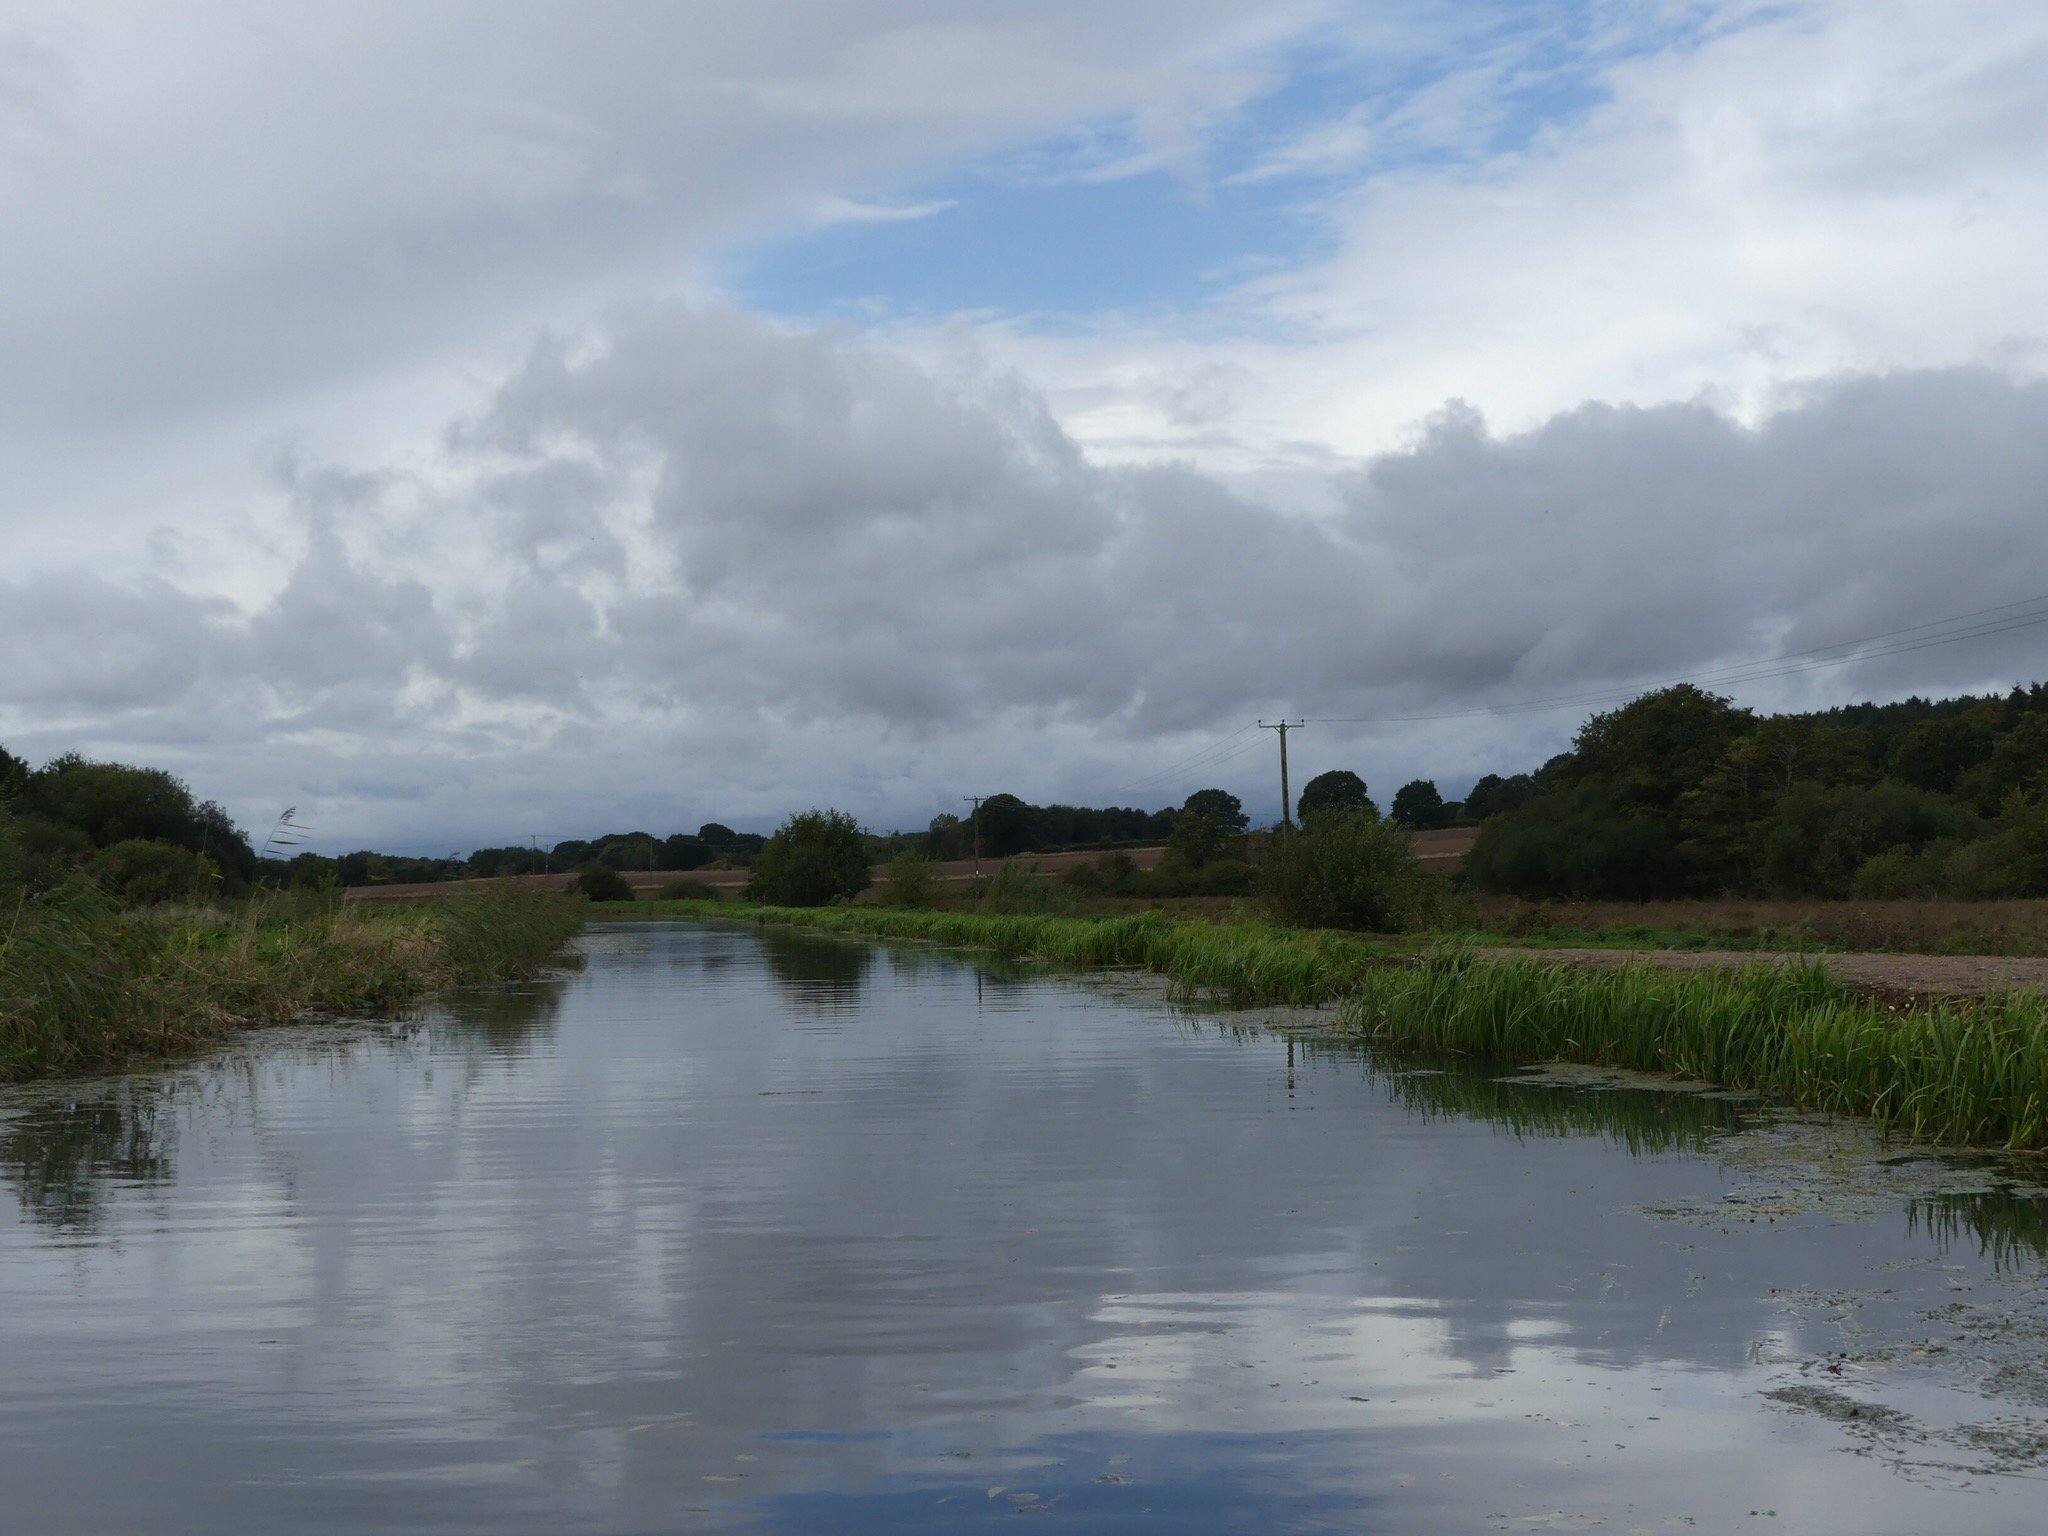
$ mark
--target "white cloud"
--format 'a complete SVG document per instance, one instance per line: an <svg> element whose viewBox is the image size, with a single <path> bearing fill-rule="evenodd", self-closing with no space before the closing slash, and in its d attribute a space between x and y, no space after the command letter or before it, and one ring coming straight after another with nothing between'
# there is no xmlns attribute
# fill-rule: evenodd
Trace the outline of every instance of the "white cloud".
<svg viewBox="0 0 2048 1536"><path fill-rule="evenodd" d="M23 11L0 44L0 407L9 417L0 518L0 739L165 761L257 822L296 799L338 840L491 841L542 825L767 820L796 804L838 799L880 822L918 821L969 787L1060 797L1178 799L1173 763L1260 712L1382 717L1598 687L1841 638L2019 596L2043 556L2048 177L2048 18L2022 3L1706 4L1595 10L1579 36L1504 34L1437 7L1274 9L1237 0L959 12L920 0L864 8L794 3L738 9L530 10L511 28L489 7L220 8L190 18L52 7ZM1373 89L1247 163L1303 193L1330 243L1313 261L1272 264L1202 315L1085 318L1058 333L984 315L921 331L779 327L705 298L718 253L809 221L936 216L916 182L986 150L1037 145L1065 176L1169 166L1199 185L1226 134L1250 134L1288 34L1351 48ZM1555 749L1565 717L1310 733L1308 765L1362 767L1375 783L1521 767ZM2020 635L2003 648L1922 652L1834 679L1831 694L2004 683L2036 670ZM1250 746L1201 766L1255 784ZM1566 83L1584 99L1545 118L1527 104ZM1404 86L1401 69L1433 48L1446 63Z"/></svg>
<svg viewBox="0 0 2048 1536"><path fill-rule="evenodd" d="M684 775L698 815L770 817L800 800L843 799L876 821L919 821L963 783L1001 782L1035 797L1177 799L1196 784L1148 780L1165 761L1264 712L1365 719L1563 694L1840 640L2021 595L2048 556L2037 486L2048 482L2048 387L1977 369L1841 379L1751 429L1703 404L1581 408L1519 435L1495 436L1469 407L1445 410L1412 446L1330 476L1326 518L1276 510L1191 467L1092 462L1018 380L971 366L929 369L844 331L789 332L731 310L643 304L585 335L546 339L471 413L405 466L350 471L288 466L281 481L304 552L276 593L246 612L157 580L136 588L76 576L20 588L0 608L0 648L37 659L0 682L0 719L15 740L47 741L36 720L97 720L94 738L144 758L185 743L252 797L283 761L321 762L351 808L319 818L324 829L395 812L349 784L358 768L388 789L414 753L413 794L479 842L502 817L562 822L602 801L628 819L653 785ZM1351 750L1375 782L1518 767L1564 718L1362 733ZM1854 690L2010 681L2033 653L2020 634L1966 652L1920 651L1838 679ZM37 643L52 633L96 637L77 652ZM1338 752L1343 734L1324 727L1310 754ZM267 798L312 800L297 777ZM1798 678L1765 698L1802 700Z"/></svg>
<svg viewBox="0 0 2048 1536"><path fill-rule="evenodd" d="M1587 400L1648 404L1707 395L1756 420L1787 387L1838 373L1988 362L2039 368L2048 347L2048 147L2048 13L2029 3L1812 2L1787 7L1695 6L1686 43L1648 49L1640 36L1596 40L1582 59L1587 106L1499 149L1502 91L1548 59L1541 34L1509 57L1488 49L1416 93L1353 108L1275 150L1253 174L1360 168L1349 179L1305 181L1300 213L1329 233L1329 256L1263 273L1189 330L1104 323L1076 337L996 327L988 344L1045 383L1056 409L1090 447L1129 458L1181 452L1227 468L1253 464L1304 442L1355 454L1387 448L1445 398L1470 399L1504 427L1523 427ZM1174 412L1178 382L1196 371L1232 380L1199 424Z"/></svg>

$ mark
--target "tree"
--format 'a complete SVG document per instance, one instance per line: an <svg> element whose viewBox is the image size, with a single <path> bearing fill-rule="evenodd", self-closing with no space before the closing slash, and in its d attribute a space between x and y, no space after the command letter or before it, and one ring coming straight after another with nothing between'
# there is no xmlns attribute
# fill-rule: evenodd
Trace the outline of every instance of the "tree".
<svg viewBox="0 0 2048 1536"><path fill-rule="evenodd" d="M936 866L930 856L918 848L911 847L897 854L888 864L881 899L891 906L918 909L934 906L940 893Z"/></svg>
<svg viewBox="0 0 2048 1536"><path fill-rule="evenodd" d="M850 899L866 888L870 879L863 836L853 815L825 808L792 815L767 841L756 861L750 894L758 900L779 906L820 906L837 899Z"/></svg>
<svg viewBox="0 0 2048 1536"><path fill-rule="evenodd" d="M1686 683L1641 696L1618 709L1591 717L1577 734L1570 762L1560 765L1554 777L1563 782L1598 781L1618 805L1671 815L1682 795L1702 782L1733 742L1755 724L1751 712L1735 708L1729 700Z"/></svg>
<svg viewBox="0 0 2048 1536"><path fill-rule="evenodd" d="M1390 807L1390 815L1393 820L1413 829L1431 829L1443 826L1447 818L1443 799L1433 781L1417 779L1403 786L1397 792Z"/></svg>
<svg viewBox="0 0 2048 1536"><path fill-rule="evenodd" d="M1003 859L1038 847L1036 817L1032 807L1015 795L1000 793L984 799L978 810L980 849L984 856Z"/></svg>
<svg viewBox="0 0 2048 1536"><path fill-rule="evenodd" d="M23 813L66 825L83 834L97 850L136 839L170 843L209 857L239 884L255 876L256 852L218 804L196 801L185 783L163 770L89 761L75 753L61 756L29 776L17 806Z"/></svg>
<svg viewBox="0 0 2048 1536"><path fill-rule="evenodd" d="M1377 808L1370 799L1365 781L1350 770L1330 770L1310 779L1301 792L1297 806L1298 818L1304 826L1317 816L1328 813L1367 812L1377 815Z"/></svg>
<svg viewBox="0 0 2048 1536"><path fill-rule="evenodd" d="M1641 900L1682 894L1687 872L1661 819L1641 810L1617 804L1596 785L1578 785L1546 791L1515 811L1493 816L1483 824L1466 863L1466 876L1481 888L1532 897Z"/></svg>
<svg viewBox="0 0 2048 1536"><path fill-rule="evenodd" d="M1518 774L1505 778L1496 774L1487 774L1476 781L1463 803L1463 819L1469 822L1482 822L1491 816L1510 812L1526 802L1534 790L1529 774Z"/></svg>
<svg viewBox="0 0 2048 1536"><path fill-rule="evenodd" d="M1229 832L1243 832L1249 828L1249 819L1238 797L1218 788L1207 788L1195 792L1188 796L1181 809L1181 816L1205 816L1214 820L1219 827Z"/></svg>
<svg viewBox="0 0 2048 1536"><path fill-rule="evenodd" d="M1991 720L1976 711L1966 715L1926 720L1909 730L1894 749L1889 766L1891 775L1915 787L1939 793L1952 792L1961 774L1994 756L1999 736Z"/></svg>
<svg viewBox="0 0 2048 1536"><path fill-rule="evenodd" d="M1269 849L1261 867L1261 888L1268 906L1279 920L1304 927L1329 927L1382 932L1400 931L1427 910L1434 891L1401 827L1360 810L1326 811L1306 822L1298 835L1279 840Z"/></svg>
<svg viewBox="0 0 2048 1536"><path fill-rule="evenodd" d="M1237 797L1225 791L1211 788L1193 792L1181 808L1167 841L1167 858L1187 869L1195 869L1235 854L1250 821Z"/></svg>
<svg viewBox="0 0 2048 1536"><path fill-rule="evenodd" d="M572 889L593 902L629 902L635 899L630 885L618 870L600 860L592 860L584 864L576 875Z"/></svg>
<svg viewBox="0 0 2048 1536"><path fill-rule="evenodd" d="M663 840L659 855L662 869L684 871L697 869L710 862L714 854L698 836L678 833Z"/></svg>
<svg viewBox="0 0 2048 1536"><path fill-rule="evenodd" d="M15 799L26 790L30 775L29 766L24 760L8 752L4 747L0 747L0 803Z"/></svg>
<svg viewBox="0 0 2048 1536"><path fill-rule="evenodd" d="M125 906L142 906L190 900L212 893L210 889L217 877L208 860L176 844L136 839L120 842L98 853L87 866L87 872L101 888Z"/></svg>

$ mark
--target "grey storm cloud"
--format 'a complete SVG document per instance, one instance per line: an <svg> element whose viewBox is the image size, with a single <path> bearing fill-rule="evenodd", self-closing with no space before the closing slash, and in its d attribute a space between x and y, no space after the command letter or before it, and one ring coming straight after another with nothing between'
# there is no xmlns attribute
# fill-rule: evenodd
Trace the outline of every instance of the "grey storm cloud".
<svg viewBox="0 0 2048 1536"><path fill-rule="evenodd" d="M868 794L871 815L899 805L923 742L968 734L1011 774L1109 794L1162 741L1279 709L1346 718L1516 702L1830 643L2027 595L2048 563L2048 386L1982 368L1850 377L1813 385L1754 427L1700 404L1578 408L1519 435L1497 436L1468 408L1446 407L1404 449L1334 472L1328 516L1277 510L1188 465L1107 466L1089 460L1018 380L973 364L925 365L839 330L786 330L729 309L642 304L585 335L548 337L423 459L365 470L295 468L279 482L304 553L269 601L245 608L159 578L128 585L75 573L43 574L0 592L0 709L44 719L120 719L140 755L158 730L268 745L344 730L385 783L409 750L438 783L473 778L479 757L516 748L545 765L577 731L635 740L669 731L678 762L733 727L766 728L754 762L698 763L702 780L816 786L806 798ZM1830 685L1860 693L2012 681L2031 671L2023 636L1866 664Z"/></svg>

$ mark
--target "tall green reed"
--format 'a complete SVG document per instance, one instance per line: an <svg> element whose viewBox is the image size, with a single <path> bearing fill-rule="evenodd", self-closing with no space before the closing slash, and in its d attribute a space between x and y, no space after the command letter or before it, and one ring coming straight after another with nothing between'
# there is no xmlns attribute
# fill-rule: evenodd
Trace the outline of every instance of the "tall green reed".
<svg viewBox="0 0 2048 1536"><path fill-rule="evenodd" d="M1842 986L1819 964L1676 972L1645 965L1602 970L1532 959L1479 959L1463 949L1443 948L1411 964L1367 940L1330 932L1178 921L1154 912L1104 919L1010 917L843 907L819 909L750 909L751 917L837 932L991 949L1004 956L1078 967L1142 966L1189 990L1247 1005L1343 1002L1341 1029L1368 1042L1510 1063L1563 1060L1675 1074L1808 1107L1866 1115L1916 1138L1954 1144L2048 1147L2048 1004L2037 994L1897 1007ZM713 903L686 907L688 914L731 919L736 910Z"/></svg>

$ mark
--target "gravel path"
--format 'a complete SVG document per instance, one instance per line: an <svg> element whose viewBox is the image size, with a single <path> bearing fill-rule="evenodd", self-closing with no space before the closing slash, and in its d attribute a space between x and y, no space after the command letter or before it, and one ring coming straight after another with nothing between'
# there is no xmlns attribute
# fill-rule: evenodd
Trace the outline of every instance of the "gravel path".
<svg viewBox="0 0 2048 1536"><path fill-rule="evenodd" d="M2048 958L1860 953L1807 955L1762 951L1650 951L1589 948L1544 949L1500 948L1483 951L1490 956L1525 959L1543 957L1578 965L1610 967L1638 964L1673 969L1738 969L1795 961L1821 960L1842 981L1888 996L1977 997L2023 989L2048 989Z"/></svg>

